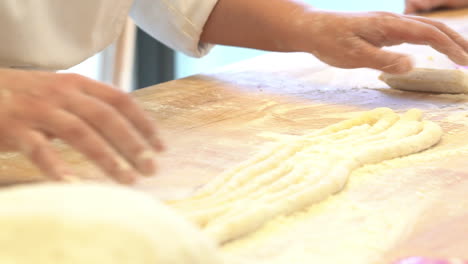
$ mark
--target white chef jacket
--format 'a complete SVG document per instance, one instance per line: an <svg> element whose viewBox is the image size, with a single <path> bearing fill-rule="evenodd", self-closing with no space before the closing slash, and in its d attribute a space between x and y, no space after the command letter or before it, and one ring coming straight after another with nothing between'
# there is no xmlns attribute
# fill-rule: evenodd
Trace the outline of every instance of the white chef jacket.
<svg viewBox="0 0 468 264"><path fill-rule="evenodd" d="M209 52L210 45L200 43L200 37L203 27L218 0L46 0L0 0L0 67L27 68L50 70L65 69L77 64L96 53L102 50L117 39L123 28L126 18L130 14L136 23L148 33L170 47L192 56L199 57Z"/></svg>

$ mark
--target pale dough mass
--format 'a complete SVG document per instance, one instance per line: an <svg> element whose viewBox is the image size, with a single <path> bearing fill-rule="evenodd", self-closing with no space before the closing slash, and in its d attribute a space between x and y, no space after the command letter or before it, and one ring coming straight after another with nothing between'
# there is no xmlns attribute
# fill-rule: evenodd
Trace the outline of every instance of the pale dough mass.
<svg viewBox="0 0 468 264"><path fill-rule="evenodd" d="M210 264L221 263L215 244L198 230L168 208L145 194L118 187L91 185L61 185L43 184L35 186L17 187L0 191L0 264L83 264L87 263L112 264L183 264L187 263Z"/></svg>
<svg viewBox="0 0 468 264"><path fill-rule="evenodd" d="M468 72L463 70L449 69L436 69L416 68L407 74L395 75L384 73L379 78L386 83L392 88L401 90L427 92L442 93L457 94L468 93Z"/></svg>
<svg viewBox="0 0 468 264"><path fill-rule="evenodd" d="M423 120L420 110L411 110L401 116L387 108L380 108L364 113L355 118L343 121L307 135L286 137L236 167L226 171L190 198L170 203L175 211L146 195L122 188L91 185L42 185L7 189L0 192L0 263L29 264L65 264L86 263L117 264L168 264L227 263L247 263L222 256L214 243L222 244L249 235L272 220L298 212L342 190L353 171L367 164L373 164L423 151L439 142L442 134L441 128L433 122ZM199 227L202 232L175 212L176 210ZM284 263L299 263L286 259Z"/></svg>

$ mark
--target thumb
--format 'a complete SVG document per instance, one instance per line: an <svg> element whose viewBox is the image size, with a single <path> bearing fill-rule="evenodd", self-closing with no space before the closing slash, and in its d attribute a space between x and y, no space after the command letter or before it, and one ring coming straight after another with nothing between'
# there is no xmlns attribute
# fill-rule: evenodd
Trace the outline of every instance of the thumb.
<svg viewBox="0 0 468 264"><path fill-rule="evenodd" d="M379 70L387 73L394 74L401 74L409 72L413 68L413 64L411 58L406 55L381 49L370 44L366 42L366 46L362 55L361 61L362 67L366 67Z"/></svg>

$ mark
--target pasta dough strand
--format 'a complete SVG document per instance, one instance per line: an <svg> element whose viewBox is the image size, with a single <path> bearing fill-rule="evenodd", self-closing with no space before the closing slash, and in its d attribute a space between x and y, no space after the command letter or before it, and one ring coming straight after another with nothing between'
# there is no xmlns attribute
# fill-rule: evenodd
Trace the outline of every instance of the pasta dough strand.
<svg viewBox="0 0 468 264"><path fill-rule="evenodd" d="M359 117L341 122L308 135L288 139L281 142L257 156L220 176L218 180L204 188L195 199L189 199L175 202L174 206L189 219L196 223L219 242L222 243L253 232L274 217L290 214L325 199L329 196L338 192L344 188L352 171L362 166L419 152L436 144L442 136L442 129L436 124L429 121L422 121L422 111L413 109L400 116L387 108L380 108L364 113Z"/></svg>

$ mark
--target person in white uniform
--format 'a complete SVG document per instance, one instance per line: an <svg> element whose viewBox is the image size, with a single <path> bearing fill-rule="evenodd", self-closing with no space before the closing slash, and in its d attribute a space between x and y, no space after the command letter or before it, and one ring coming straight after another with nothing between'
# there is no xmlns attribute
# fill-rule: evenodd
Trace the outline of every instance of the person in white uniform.
<svg viewBox="0 0 468 264"><path fill-rule="evenodd" d="M163 149L152 121L129 95L120 92L107 85L73 74L61 74L53 72L75 65L103 49L117 38L129 13L139 26L153 36L172 48L193 56L200 57L207 53L213 44L220 44L283 52L309 52L330 65L343 68L367 67L391 73L405 73L412 69L411 61L407 55L382 50L380 47L405 43L426 44L445 54L457 64L468 65L468 41L442 23L425 18L383 12L349 13L332 12L316 9L299 1L289 0L84 0L67 1L55 0L1 0L0 5L1 42L0 47L0 151L18 151L23 153L51 179L62 180L73 174L48 142L53 138L60 138L91 159L110 176L123 183L131 183L141 174L153 174L156 169L154 153Z"/></svg>

